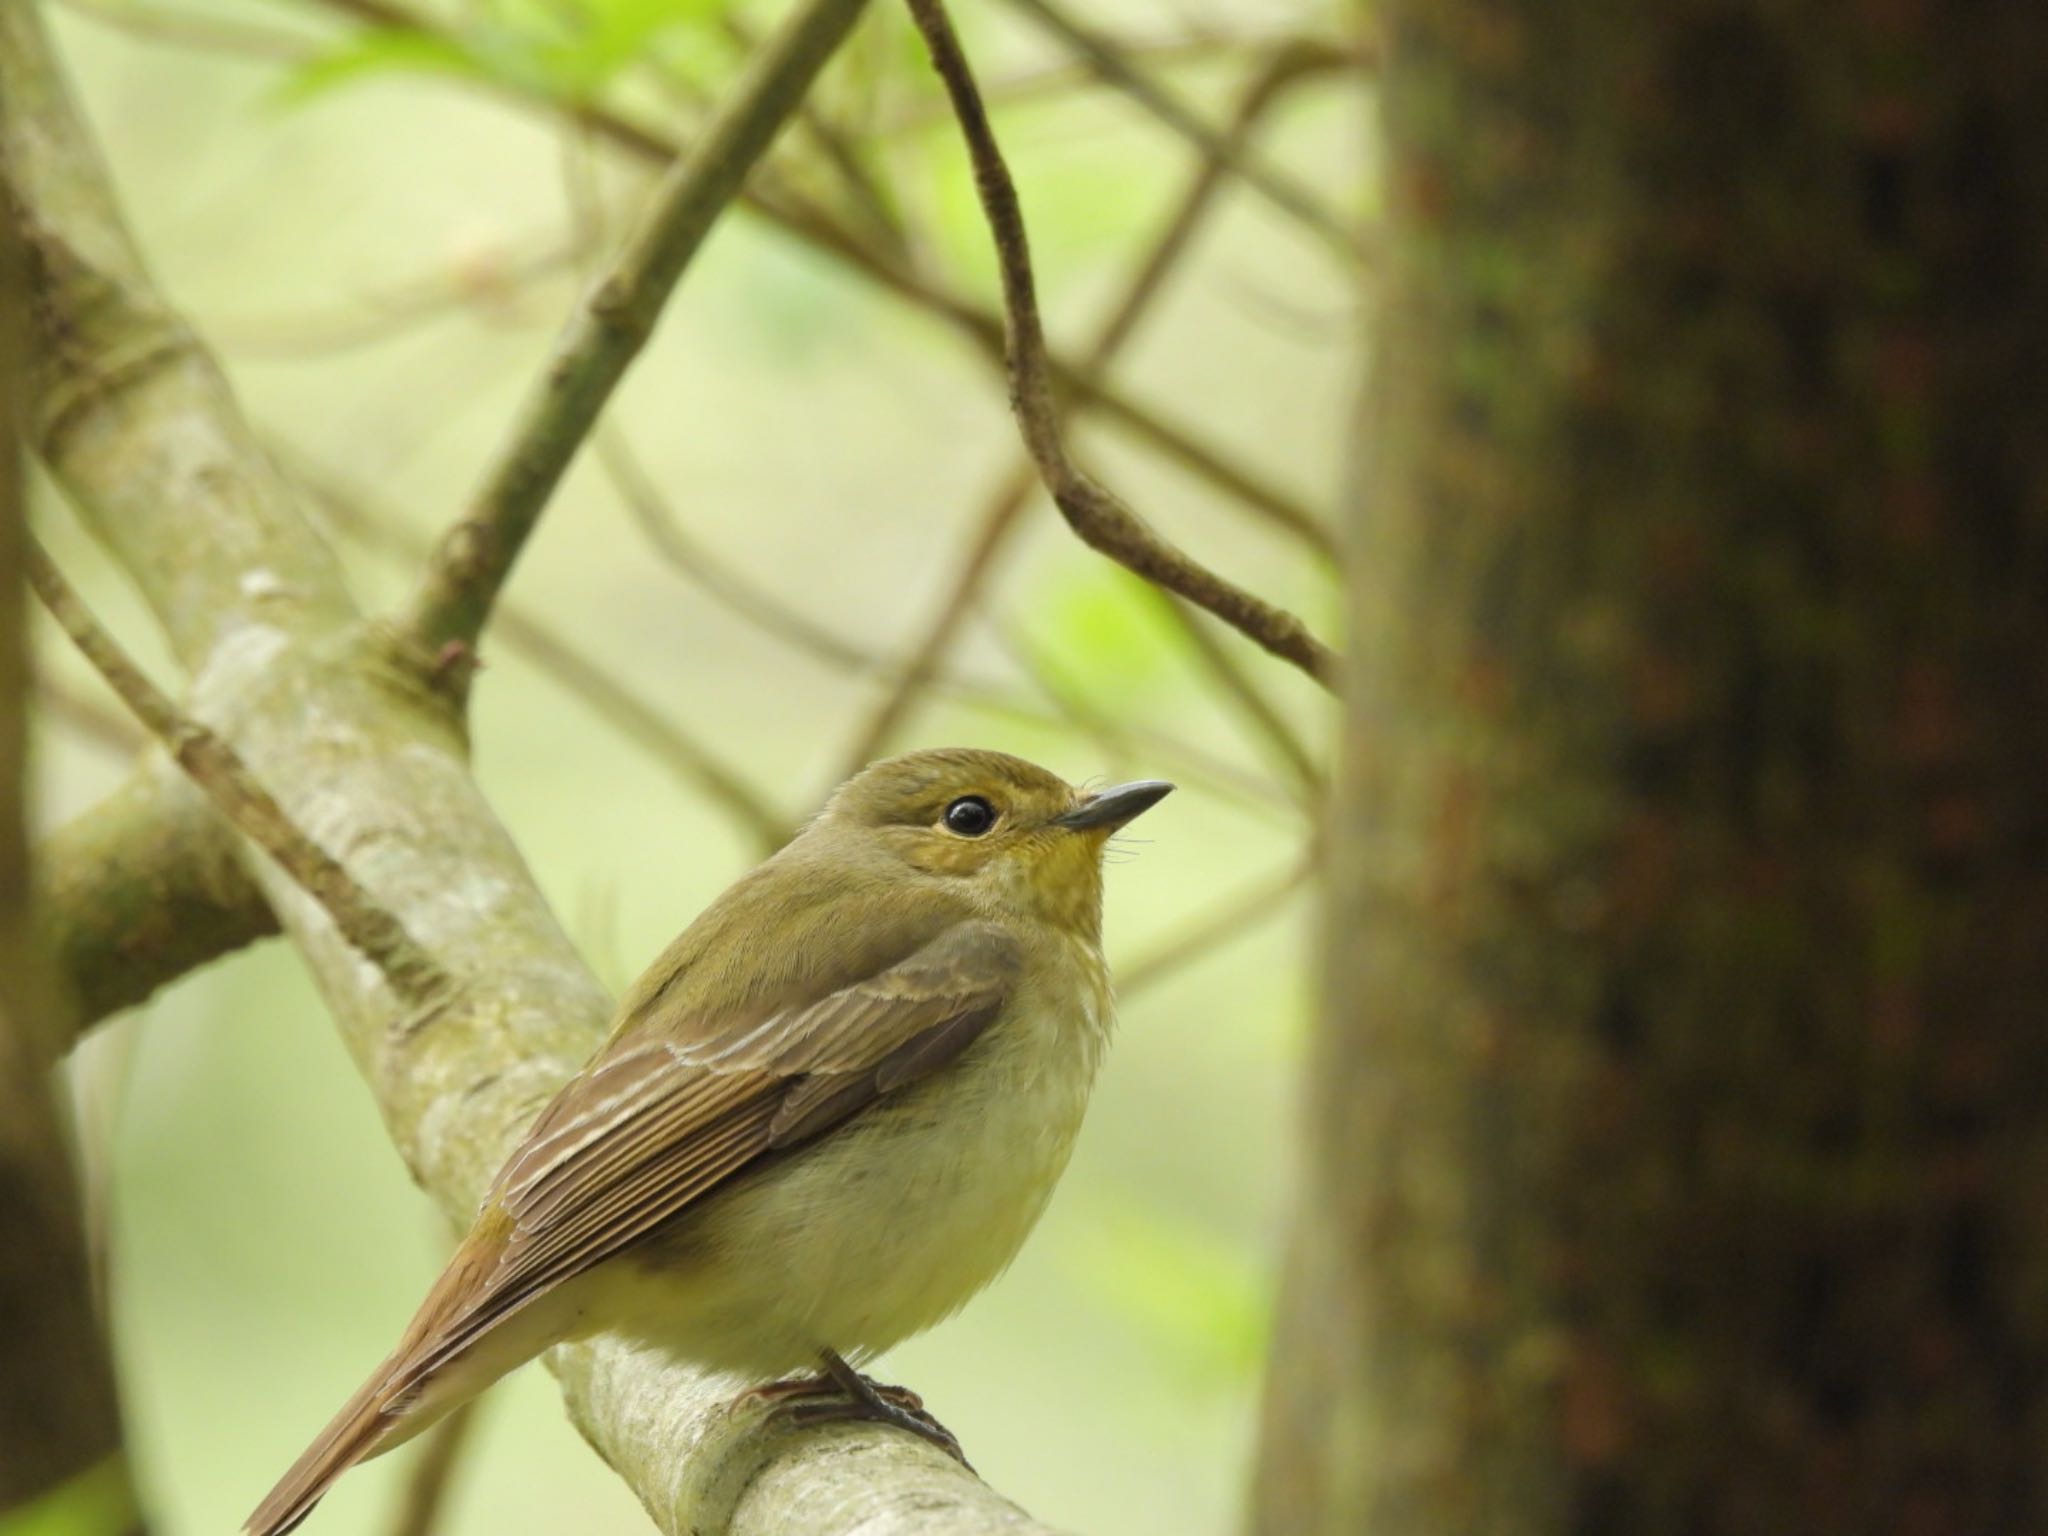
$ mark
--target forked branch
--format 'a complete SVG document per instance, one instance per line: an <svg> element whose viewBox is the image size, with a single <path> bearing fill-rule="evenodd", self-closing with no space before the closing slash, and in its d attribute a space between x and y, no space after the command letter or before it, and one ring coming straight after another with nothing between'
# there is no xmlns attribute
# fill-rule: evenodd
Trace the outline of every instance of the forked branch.
<svg viewBox="0 0 2048 1536"><path fill-rule="evenodd" d="M370 896L350 872L295 825L273 795L259 783L230 743L202 724L185 716L128 656L101 625L40 546L30 542L23 555L30 586L79 650L228 820L266 852L322 907L349 944L379 967L397 996L416 1006L445 995L451 984L439 964L407 931L402 922Z"/></svg>
<svg viewBox="0 0 2048 1536"><path fill-rule="evenodd" d="M565 329L538 385L520 412L471 509L446 534L404 618L403 628L428 656L439 659L449 647L473 647L499 590L549 498L627 368L646 342L666 301L693 256L864 8L866 0L804 0L762 48L704 132L664 177L647 214Z"/></svg>
<svg viewBox="0 0 2048 1536"><path fill-rule="evenodd" d="M974 167L977 193L992 234L1001 275L1006 319L1006 355L1012 404L1025 444L1063 517L1085 543L1140 576L1189 600L1334 690L1339 659L1297 616L1260 598L1199 563L1151 528L1121 498L1077 468L1067 451L1060 424L1020 201L964 54L940 0L906 0L952 104Z"/></svg>

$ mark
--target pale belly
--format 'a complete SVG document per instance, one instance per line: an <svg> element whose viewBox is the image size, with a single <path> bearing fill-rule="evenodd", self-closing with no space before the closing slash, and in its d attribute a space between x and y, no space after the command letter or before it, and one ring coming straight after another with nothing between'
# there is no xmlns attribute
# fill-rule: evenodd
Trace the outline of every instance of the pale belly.
<svg viewBox="0 0 2048 1536"><path fill-rule="evenodd" d="M1089 1018L1056 1018L1028 1005L997 1023L952 1067L878 1102L815 1144L705 1203L642 1260L607 1266L589 1279L611 1293L593 1315L634 1319L628 1331L703 1368L767 1379L812 1367L824 1348L859 1362L949 1316L1005 1269L1036 1222L1071 1154L1107 1030L1107 988L1091 977Z"/></svg>

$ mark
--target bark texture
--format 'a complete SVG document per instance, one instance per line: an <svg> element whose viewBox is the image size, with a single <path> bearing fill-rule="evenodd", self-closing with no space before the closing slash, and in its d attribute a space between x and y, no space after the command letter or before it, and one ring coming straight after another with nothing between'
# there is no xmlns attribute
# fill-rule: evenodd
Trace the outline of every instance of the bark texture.
<svg viewBox="0 0 2048 1536"><path fill-rule="evenodd" d="M1392 0L1385 111L1393 224L1371 454L1351 515L1354 670L1335 818L1326 1013L1310 1095L1311 1161L1274 1365L1253 1528L1271 1534L1990 1533L2048 1529L2048 122L2048 50L2033 0L1969 4Z"/></svg>
<svg viewBox="0 0 2048 1536"><path fill-rule="evenodd" d="M161 987L223 955L278 932L277 919L244 865L238 838L191 783L167 763L154 760L90 810L53 833L37 850L38 899L59 972L72 994L65 1018L80 1031L148 998Z"/></svg>

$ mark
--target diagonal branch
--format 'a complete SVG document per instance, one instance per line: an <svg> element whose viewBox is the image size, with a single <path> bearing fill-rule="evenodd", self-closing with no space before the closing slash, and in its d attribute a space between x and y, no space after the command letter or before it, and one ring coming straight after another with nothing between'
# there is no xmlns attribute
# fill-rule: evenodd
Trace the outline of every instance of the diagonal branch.
<svg viewBox="0 0 2048 1536"><path fill-rule="evenodd" d="M1209 124L1142 69L1135 66L1118 46L1052 0L1009 0L1069 46L1097 77L1130 99L1158 121L1322 239L1347 262L1355 263L1368 254L1359 234L1308 189L1264 163L1244 144Z"/></svg>
<svg viewBox="0 0 2048 1536"><path fill-rule="evenodd" d="M520 653L570 691L581 702L649 752L691 787L723 807L764 855L788 841L792 822L733 767L549 624L516 602L506 601L494 606L493 620L508 649ZM405 557L409 563L430 553L430 542L371 504L367 497L301 452L280 450L338 531Z"/></svg>
<svg viewBox="0 0 2048 1536"><path fill-rule="evenodd" d="M943 599L897 670L889 691L867 718L841 760L847 773L874 759L909 716L919 696L975 606L1039 481L1035 464L1025 454L1003 480L975 524L975 532ZM1078 382L1086 387L1099 383L1152 308L1212 207L1225 178L1223 162L1206 155L1122 285L1121 296L1084 350ZM1334 51L1296 42L1280 48L1253 74L1240 99L1224 143L1231 148L1249 143L1259 122L1288 87L1342 61Z"/></svg>
<svg viewBox="0 0 2048 1536"><path fill-rule="evenodd" d="M185 717L112 639L39 546L30 541L23 554L29 583L74 644L187 774L204 789L221 813L266 853L320 904L346 941L379 968L399 998L416 1007L445 998L451 984L439 965L406 930L404 924L366 891L348 869L297 827L273 795L256 779L235 749L208 727Z"/></svg>
<svg viewBox="0 0 2048 1536"><path fill-rule="evenodd" d="M1012 406L1026 445L1063 516L1084 542L1133 572L1203 608L1277 656L1296 665L1330 689L1336 687L1337 657L1295 615L1268 603L1192 559L1144 523L1121 499L1077 468L1068 455L1061 432L1020 203L965 58L940 0L907 0L950 98L974 165L977 191L994 239L1005 297Z"/></svg>
<svg viewBox="0 0 2048 1536"><path fill-rule="evenodd" d="M1282 912L1290 896L1311 881L1315 872L1313 857L1306 856L1280 874L1246 884L1189 924L1185 929L1122 966L1118 986L1119 998L1125 1000L1161 982L1186 965L1209 956Z"/></svg>
<svg viewBox="0 0 2048 1536"><path fill-rule="evenodd" d="M451 646L474 647L493 601L558 482L629 364L640 351L684 269L863 10L866 0L803 0L755 57L700 138L663 178L650 210L561 336L540 382L514 421L508 439L469 512L448 532L402 620L403 630L431 657Z"/></svg>
<svg viewBox="0 0 2048 1536"><path fill-rule="evenodd" d="M52 833L37 850L38 898L73 1005L71 1021L80 1032L111 1014L144 1001L163 985L233 950L279 931L276 915L241 863L242 847L199 790L186 777L152 761L99 803Z"/></svg>

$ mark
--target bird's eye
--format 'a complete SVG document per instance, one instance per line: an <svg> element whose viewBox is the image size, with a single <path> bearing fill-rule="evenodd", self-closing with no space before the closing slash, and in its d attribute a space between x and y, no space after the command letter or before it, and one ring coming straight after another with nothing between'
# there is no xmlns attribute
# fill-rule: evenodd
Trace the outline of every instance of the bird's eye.
<svg viewBox="0 0 2048 1536"><path fill-rule="evenodd" d="M997 819L997 812L987 800L979 796L969 795L956 799L947 806L942 820L949 831L965 837L979 837L989 831Z"/></svg>

